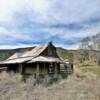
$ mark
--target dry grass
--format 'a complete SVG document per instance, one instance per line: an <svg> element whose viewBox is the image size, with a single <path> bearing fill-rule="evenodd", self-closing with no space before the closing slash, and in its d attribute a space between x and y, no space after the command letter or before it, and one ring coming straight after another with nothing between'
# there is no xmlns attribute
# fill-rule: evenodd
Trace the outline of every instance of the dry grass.
<svg viewBox="0 0 100 100"><path fill-rule="evenodd" d="M36 85L32 84L35 82L35 79L31 77L31 78L26 81L26 83L25 83L21 81L22 76L18 74L17 75L12 73L13 74L9 74L5 73L5 72L0 75L0 100L100 100L100 78L96 75L91 73L87 73L83 74L79 71L77 70L74 74L68 77L68 79L63 79L54 84L50 86L46 87L44 83L40 85L41 84Z"/></svg>
<svg viewBox="0 0 100 100"><path fill-rule="evenodd" d="M100 76L100 65L99 67L96 63L92 62L86 62L79 65L76 65L76 68L80 69L82 72L83 73L89 73L87 72L93 73L99 76Z"/></svg>

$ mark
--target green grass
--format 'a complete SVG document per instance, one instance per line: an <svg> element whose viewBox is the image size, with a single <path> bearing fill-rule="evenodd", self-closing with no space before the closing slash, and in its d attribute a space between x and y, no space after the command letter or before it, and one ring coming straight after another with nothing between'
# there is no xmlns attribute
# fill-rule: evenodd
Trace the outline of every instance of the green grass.
<svg viewBox="0 0 100 100"><path fill-rule="evenodd" d="M90 72L91 72L99 76L100 76L100 66L87 66L85 67L80 67L80 68L83 73Z"/></svg>

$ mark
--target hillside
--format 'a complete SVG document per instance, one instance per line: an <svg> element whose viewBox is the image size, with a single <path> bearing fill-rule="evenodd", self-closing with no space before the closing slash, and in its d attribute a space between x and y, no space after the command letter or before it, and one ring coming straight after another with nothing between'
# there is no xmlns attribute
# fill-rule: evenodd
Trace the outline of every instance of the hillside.
<svg viewBox="0 0 100 100"><path fill-rule="evenodd" d="M63 60L70 59L68 60L73 61L74 57L74 53L78 51L76 50L69 50L59 47L57 48L57 52L60 58L65 59Z"/></svg>
<svg viewBox="0 0 100 100"><path fill-rule="evenodd" d="M0 50L0 61L1 61L6 59L16 51L13 50Z"/></svg>

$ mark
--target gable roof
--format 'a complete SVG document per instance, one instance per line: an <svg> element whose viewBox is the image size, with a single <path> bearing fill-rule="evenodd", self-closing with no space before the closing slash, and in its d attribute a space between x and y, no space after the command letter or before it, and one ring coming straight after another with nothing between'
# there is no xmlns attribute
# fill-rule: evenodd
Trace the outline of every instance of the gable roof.
<svg viewBox="0 0 100 100"><path fill-rule="evenodd" d="M32 50L25 53L20 57L36 57L40 55L48 46L48 44L45 45L39 46L38 46L33 49Z"/></svg>
<svg viewBox="0 0 100 100"><path fill-rule="evenodd" d="M34 48L31 50L24 52L17 52L15 53L6 60L16 59L28 57L35 57L40 55L48 46L48 44L44 45L38 46Z"/></svg>
<svg viewBox="0 0 100 100"><path fill-rule="evenodd" d="M60 60L58 57L57 59L53 57L49 58L51 57L41 57L40 55L49 45L53 45L50 43L49 43L45 45L38 46L28 51L24 52L17 52L11 56L6 60L1 62L1 64L8 64L21 63L29 61L31 62L32 60L32 62L39 61L46 61L53 62L51 61L55 62L58 61L56 62L60 62Z"/></svg>

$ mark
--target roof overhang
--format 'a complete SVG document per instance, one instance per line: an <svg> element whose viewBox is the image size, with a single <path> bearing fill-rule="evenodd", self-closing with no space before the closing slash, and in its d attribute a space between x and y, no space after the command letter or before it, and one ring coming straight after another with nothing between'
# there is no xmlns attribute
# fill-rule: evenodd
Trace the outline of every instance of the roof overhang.
<svg viewBox="0 0 100 100"><path fill-rule="evenodd" d="M36 57L35 58L33 57L28 57L22 58L12 59L0 62L1 65L8 64L16 64L25 63L29 63L42 62L46 62L50 63L54 62L59 63L63 63L65 62L61 60L61 59L53 57L40 56Z"/></svg>
<svg viewBox="0 0 100 100"><path fill-rule="evenodd" d="M0 62L0 64L17 64L26 62L31 60L33 57L27 57L25 58L20 58L7 60Z"/></svg>
<svg viewBox="0 0 100 100"><path fill-rule="evenodd" d="M39 56L39 57L34 58L30 61L27 63L40 62L53 62L62 63L63 61L58 58L50 57Z"/></svg>

